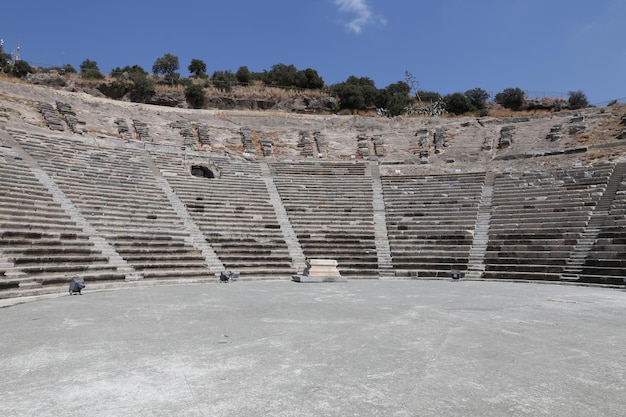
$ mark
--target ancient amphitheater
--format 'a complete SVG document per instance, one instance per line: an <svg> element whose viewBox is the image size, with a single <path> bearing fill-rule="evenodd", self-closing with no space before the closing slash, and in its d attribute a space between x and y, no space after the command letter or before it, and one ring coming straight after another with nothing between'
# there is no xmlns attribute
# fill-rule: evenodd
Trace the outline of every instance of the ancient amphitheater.
<svg viewBox="0 0 626 417"><path fill-rule="evenodd" d="M0 297L7 305L36 297L40 303L66 299L84 315L90 299L105 309L137 290L170 288L170 297L186 300L217 290L231 307L242 300L232 290L244 287L275 305L282 303L289 318L310 313L331 324L336 316L314 309L302 295L277 296L287 283L325 301L335 292L356 291L343 283L309 286L290 282L313 259L335 259L342 277L363 283L362 293L334 294L349 303L371 290L393 307L416 286L436 302L466 303L465 290L487 307L490 299L484 295L496 287L532 299L526 288L544 287L542 302L560 300L565 309L603 291L593 302L600 309L614 306L601 343L594 345L603 358L620 359L618 371L609 371L610 359L593 370L605 375L600 393L612 388L623 399L605 398L592 388L573 393L563 387L558 402L539 404L540 380L529 376L523 394L527 406L510 390L500 409L485 401L477 408L452 408L441 398L419 413L413 401L387 403L383 394L394 387L377 385L379 394L355 393L325 373L315 374L317 388L300 386L310 403L295 411L302 398L281 397L280 377L264 367L271 378L251 381L266 386L274 396L271 403L257 390L230 387L236 395L220 409L201 405L198 396L192 409L179 397L155 410L134 397L130 409L104 401L88 415L592 415L620 415L624 407L623 364L623 335L609 338L623 316L623 286L626 275L626 107L617 106L504 118L397 118L165 108L107 100L83 94L0 81ZM445 391L450 397L471 398L476 385L452 388L441 380L420 392L402 391L403 399ZM46 386L48 408L32 408L32 415L59 415L63 408ZM67 298L68 284L77 275L85 279L88 296ZM0 362L0 369L17 378L28 377L30 366ZM27 415L28 401L13 398L4 415ZM16 313L23 304L4 310L2 324L21 322L29 313ZM237 284L219 285L222 270L239 274ZM63 302L40 315L76 313ZM305 349L303 360L313 368L324 359ZM490 390L511 382L498 373L492 373ZM445 378L456 372L469 379L477 369L451 367ZM593 396L576 403L582 413L573 412L569 395ZM142 319L126 305L118 310L130 321ZM454 270L460 274L457 288L435 287L449 282ZM41 400L42 385L33 379L30 393ZM360 303L356 314L341 310L338 315L369 317ZM533 341L549 334L537 320ZM357 379L364 377L372 365L356 365ZM392 321L380 330L393 341ZM381 299L374 296L364 303L378 309ZM521 282L572 284L576 285L530 286ZM17 394L21 387L2 385L3 391ZM146 396L158 403L161 395L157 389ZM428 331L438 335L439 322L432 321ZM74 406L64 415L86 415ZM330 392L322 388L325 379L336 385ZM288 332L290 321L271 331ZM551 350L550 363L558 362L558 350ZM350 413L340 412L342 401L352 407ZM266 303L250 316L266 314ZM468 356L466 341L455 345ZM332 392L342 392L342 400L332 399ZM195 341L192 331L179 337ZM185 374L190 389L194 386L191 374ZM578 313L570 311L562 316L576 319ZM246 303L259 302L246 292ZM90 358L108 356L101 349ZM227 389L216 385L204 393ZM65 330L80 325L76 318ZM36 330L47 334L50 324ZM7 334L19 337L17 327ZM192 287L190 295L176 295ZM609 345L621 350L606 353ZM343 308L333 304L326 312ZM354 366L336 362L338 368ZM439 344L432 351L444 353ZM504 329L499 337L513 334Z"/></svg>
<svg viewBox="0 0 626 417"><path fill-rule="evenodd" d="M547 280L621 285L626 275L624 217L626 198L623 107L595 108L525 117L493 118L418 118L392 119L352 116L320 116L258 112L186 110L116 102L76 93L4 83L0 105L2 176L0 271L2 275L0 298L64 291L72 276L82 275L91 286L162 280L215 281L222 270L239 272L241 280L288 279L305 268L305 259L336 258L341 275L351 278L416 278L449 277L452 270L459 270L465 279Z"/></svg>

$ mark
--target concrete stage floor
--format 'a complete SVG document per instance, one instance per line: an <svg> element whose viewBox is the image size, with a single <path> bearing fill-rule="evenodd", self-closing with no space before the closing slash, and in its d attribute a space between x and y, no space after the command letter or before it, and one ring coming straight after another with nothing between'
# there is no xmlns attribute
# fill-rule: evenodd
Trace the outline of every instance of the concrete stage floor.
<svg viewBox="0 0 626 417"><path fill-rule="evenodd" d="M625 416L626 404L626 292L622 289L503 282L399 281L352 280L344 283L304 284L282 281L144 287L96 292L85 289L84 295L49 298L0 309L0 416L498 416Z"/></svg>

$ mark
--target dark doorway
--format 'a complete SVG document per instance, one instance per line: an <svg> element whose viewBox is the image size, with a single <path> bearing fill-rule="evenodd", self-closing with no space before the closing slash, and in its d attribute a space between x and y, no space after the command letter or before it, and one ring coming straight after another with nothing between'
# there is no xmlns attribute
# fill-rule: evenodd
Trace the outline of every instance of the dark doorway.
<svg viewBox="0 0 626 417"><path fill-rule="evenodd" d="M196 177L203 178L207 178L211 179L215 178L214 172L208 168L204 166L198 165L192 165L191 168L191 174Z"/></svg>

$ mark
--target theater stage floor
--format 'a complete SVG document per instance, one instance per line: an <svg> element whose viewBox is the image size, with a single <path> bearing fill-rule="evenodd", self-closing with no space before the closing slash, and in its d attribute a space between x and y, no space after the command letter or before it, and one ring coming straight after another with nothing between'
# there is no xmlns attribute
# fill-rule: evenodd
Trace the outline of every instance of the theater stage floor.
<svg viewBox="0 0 626 417"><path fill-rule="evenodd" d="M145 287L97 292L84 291L84 295L49 298L0 309L0 416L499 416L623 416L626 404L626 291L619 289L500 282L398 281L353 280L343 283L308 284L280 281Z"/></svg>

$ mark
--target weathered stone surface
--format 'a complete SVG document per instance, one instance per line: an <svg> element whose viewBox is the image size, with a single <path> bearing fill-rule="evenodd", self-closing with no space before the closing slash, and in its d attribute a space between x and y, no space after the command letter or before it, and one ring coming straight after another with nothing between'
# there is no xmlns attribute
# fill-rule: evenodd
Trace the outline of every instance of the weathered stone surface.
<svg viewBox="0 0 626 417"><path fill-rule="evenodd" d="M0 121L8 121L9 119L9 114L6 107L0 107Z"/></svg>
<svg viewBox="0 0 626 417"><path fill-rule="evenodd" d="M570 123L581 123L584 121L584 117L581 113L577 113L570 119Z"/></svg>
<svg viewBox="0 0 626 417"><path fill-rule="evenodd" d="M272 156L273 150L274 141L270 138L265 137L261 137L259 140L263 154L263 156L268 157Z"/></svg>
<svg viewBox="0 0 626 417"><path fill-rule="evenodd" d="M244 152L251 154L256 154L256 150L253 143L252 138L252 133L251 129L246 127L242 127L240 130Z"/></svg>
<svg viewBox="0 0 626 417"><path fill-rule="evenodd" d="M515 126L509 125L508 126L504 126L501 128L498 148L503 149L507 148L512 145L513 139L513 133L515 130Z"/></svg>
<svg viewBox="0 0 626 417"><path fill-rule="evenodd" d="M569 134L572 135L573 135L584 132L586 130L586 126L584 125L579 125L581 124L577 125L573 125L569 127Z"/></svg>
<svg viewBox="0 0 626 417"><path fill-rule="evenodd" d="M36 74L29 73L26 77L26 81L38 85L43 85L51 87L66 87L67 83L64 77L59 76L58 74L52 73L47 74L41 73L34 73Z"/></svg>
<svg viewBox="0 0 626 417"><path fill-rule="evenodd" d="M210 145L211 143L210 138L209 131L205 123L200 123L197 125L198 137L199 141L201 145L206 146Z"/></svg>
<svg viewBox="0 0 626 417"><path fill-rule="evenodd" d="M550 129L550 131L547 136L546 134L546 139L550 140L551 141L556 141L562 138L562 126L563 125L559 124L554 126Z"/></svg>
<svg viewBox="0 0 626 417"><path fill-rule="evenodd" d="M150 138L150 136L148 127L146 123L135 119L133 119L133 125L135 130L137 134L141 139L145 139Z"/></svg>
<svg viewBox="0 0 626 417"><path fill-rule="evenodd" d="M483 142L481 149L485 151L491 151L493 146L493 139L490 137L486 137Z"/></svg>
<svg viewBox="0 0 626 417"><path fill-rule="evenodd" d="M437 128L435 132L434 133L435 153L437 154L441 153L446 145L445 133L445 129L443 128Z"/></svg>
<svg viewBox="0 0 626 417"><path fill-rule="evenodd" d="M43 116L50 129L58 131L64 131L65 129L63 121L59 114L53 106L49 103L40 101L38 104L38 109Z"/></svg>

